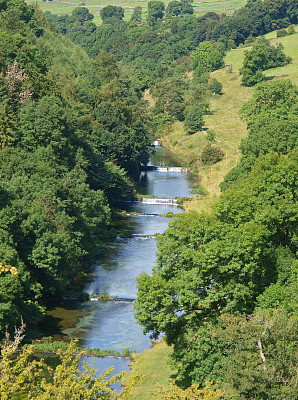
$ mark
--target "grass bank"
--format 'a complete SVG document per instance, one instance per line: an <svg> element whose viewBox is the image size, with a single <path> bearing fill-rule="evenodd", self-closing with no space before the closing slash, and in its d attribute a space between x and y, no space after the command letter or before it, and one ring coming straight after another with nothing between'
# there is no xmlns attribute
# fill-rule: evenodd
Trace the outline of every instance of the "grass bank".
<svg viewBox="0 0 298 400"><path fill-rule="evenodd" d="M131 366L131 373L125 374L122 380L122 384L126 386L130 384L132 380L132 376L139 372L144 378L137 382L132 391L130 398L132 400L143 400L158 399L152 394L158 390L158 385L168 386L170 377L175 371L169 366L170 355L172 351L171 347L167 346L163 339L154 344L153 347L140 354L133 355Z"/></svg>

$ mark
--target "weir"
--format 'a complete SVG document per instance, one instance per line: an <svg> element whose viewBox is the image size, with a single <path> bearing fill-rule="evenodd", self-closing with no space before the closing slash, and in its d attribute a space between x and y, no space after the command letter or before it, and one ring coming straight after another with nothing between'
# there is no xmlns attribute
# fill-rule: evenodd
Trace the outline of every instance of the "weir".
<svg viewBox="0 0 298 400"><path fill-rule="evenodd" d="M178 206L179 204L177 199L175 198L167 198L159 197L161 198L155 197L129 197L123 202L130 202L128 203L134 202L138 202L146 204L159 205L169 205Z"/></svg>
<svg viewBox="0 0 298 400"><path fill-rule="evenodd" d="M141 165L140 170L144 172L149 171L170 172L191 172L191 169L184 167L177 166L177 167L160 166L146 165L147 166L142 166Z"/></svg>

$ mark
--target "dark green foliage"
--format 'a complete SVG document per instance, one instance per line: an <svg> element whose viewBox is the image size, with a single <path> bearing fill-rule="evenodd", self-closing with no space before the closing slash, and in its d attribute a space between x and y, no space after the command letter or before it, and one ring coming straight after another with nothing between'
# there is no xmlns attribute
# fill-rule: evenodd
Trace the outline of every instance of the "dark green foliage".
<svg viewBox="0 0 298 400"><path fill-rule="evenodd" d="M154 114L159 114L163 113L172 119L175 119L180 121L184 120L184 111L185 107L184 98L184 92L186 87L186 83L183 79L174 77L172 78L166 79L160 82L154 90L153 93L157 100L154 109Z"/></svg>
<svg viewBox="0 0 298 400"><path fill-rule="evenodd" d="M158 19L162 19L164 15L165 8L165 4L161 1L158 0L148 1L148 15L147 19L148 21L148 25L154 25L157 21Z"/></svg>
<svg viewBox="0 0 298 400"><path fill-rule="evenodd" d="M89 21L93 19L94 17L89 11L87 8L83 7L76 7L78 8L74 8L72 12L72 16L74 19L74 20L79 22L82 24L87 21Z"/></svg>
<svg viewBox="0 0 298 400"><path fill-rule="evenodd" d="M109 23L116 23L122 20L124 16L124 9L121 7L110 5L103 7L100 11L100 15L104 24Z"/></svg>
<svg viewBox="0 0 298 400"><path fill-rule="evenodd" d="M203 149L200 157L203 164L211 165L216 163L222 160L224 156L224 154L220 147L215 145L207 144Z"/></svg>
<svg viewBox="0 0 298 400"><path fill-rule="evenodd" d="M0 195L0 263L15 266L19 274L14 275L4 271L0 277L0 326L17 324L20 314L28 324L37 323L44 310L44 300L50 296L58 297L66 294L71 286L89 271L84 258L93 252L107 233L112 206L119 206L122 196L126 196L131 188L126 173L136 176L140 163L147 163L150 148L144 107L129 79L120 74L114 57L104 52L92 63L86 53L71 42L47 28L32 7L21 1L8 1L0 13L0 138L1 142ZM60 18L65 30L73 27L72 34L79 39L81 32L95 32L96 26L90 22L92 16L87 9L79 7L67 18ZM13 25L9 25L15 18L19 21Z"/></svg>
<svg viewBox="0 0 298 400"><path fill-rule="evenodd" d="M176 17L183 14L193 14L194 12L193 6L188 2L184 2L176 0L174 0L169 2L166 8L166 15L168 18L175 17Z"/></svg>
<svg viewBox="0 0 298 400"><path fill-rule="evenodd" d="M189 134L192 134L202 129L204 122L203 118L202 109L198 106L194 106L189 109L189 110L186 116L185 121L185 126L187 127Z"/></svg>
<svg viewBox="0 0 298 400"><path fill-rule="evenodd" d="M212 142L213 141L215 140L215 132L213 130L209 129L208 129L206 137L207 140Z"/></svg>

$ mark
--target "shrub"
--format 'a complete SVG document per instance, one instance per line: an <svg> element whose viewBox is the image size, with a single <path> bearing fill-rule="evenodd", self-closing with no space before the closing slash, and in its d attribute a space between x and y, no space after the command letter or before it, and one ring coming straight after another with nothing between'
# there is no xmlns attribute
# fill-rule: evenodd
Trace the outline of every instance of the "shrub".
<svg viewBox="0 0 298 400"><path fill-rule="evenodd" d="M214 141L215 139L215 132L213 130L209 129L207 132L206 139L209 141Z"/></svg>
<svg viewBox="0 0 298 400"><path fill-rule="evenodd" d="M277 37L282 37L287 35L287 30L284 28L277 30Z"/></svg>
<svg viewBox="0 0 298 400"><path fill-rule="evenodd" d="M222 83L215 79L212 79L210 83L209 88L210 89L212 93L219 94L223 93L222 92L222 87L223 87Z"/></svg>
<svg viewBox="0 0 298 400"><path fill-rule="evenodd" d="M203 164L210 165L214 164L222 160L224 156L224 155L223 151L217 146L213 145L212 146L209 142L204 148L201 154L201 162L202 160Z"/></svg>

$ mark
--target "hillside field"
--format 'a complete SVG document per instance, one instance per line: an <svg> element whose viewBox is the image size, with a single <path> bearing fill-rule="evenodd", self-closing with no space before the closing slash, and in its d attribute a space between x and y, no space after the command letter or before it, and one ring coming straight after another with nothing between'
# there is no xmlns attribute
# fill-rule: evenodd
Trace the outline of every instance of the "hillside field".
<svg viewBox="0 0 298 400"><path fill-rule="evenodd" d="M62 1L58 0L48 1L38 0L37 2L43 11L49 11L55 14L70 14L75 7L82 6L87 7L92 14L94 14L94 23L99 24L102 22L100 16L100 9L108 5L122 6L125 11L125 20L129 20L133 11L136 6L141 6L143 13L143 19L146 20L148 1L144 0L137 1L127 0L103 0L99 2L95 0L86 0L82 1L80 0ZM202 1L195 1L191 4L194 6L194 13L197 15L202 15L210 11L221 13L231 14L235 10L246 4L247 0L204 0ZM163 2L167 5L170 0L166 0ZM31 0L27 3L34 3L36 2Z"/></svg>
<svg viewBox="0 0 298 400"><path fill-rule="evenodd" d="M243 46L228 52L225 58L226 67L211 73L211 77L215 78L223 84L223 95L212 95L210 103L212 113L204 117L205 124L204 131L198 132L193 135L186 135L181 122L175 122L163 137L163 143L188 164L194 166L198 171L201 185L207 194L203 197L185 204L186 210L194 209L198 211L210 209L213 202L220 194L219 186L227 172L236 165L240 157L239 146L241 141L247 134L246 125L239 117L239 110L244 103L249 100L253 92L253 88L242 86L239 71L242 65L245 51L251 48L247 46ZM264 74L270 79L290 78L294 83L298 85L298 33L276 39L276 31L265 36L273 43L281 42L284 46L286 54L292 57L292 63L283 67L267 70ZM205 133L209 129L214 130L218 144L226 155L223 160L211 166L202 167L198 161L200 153L207 142Z"/></svg>

